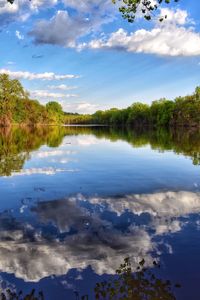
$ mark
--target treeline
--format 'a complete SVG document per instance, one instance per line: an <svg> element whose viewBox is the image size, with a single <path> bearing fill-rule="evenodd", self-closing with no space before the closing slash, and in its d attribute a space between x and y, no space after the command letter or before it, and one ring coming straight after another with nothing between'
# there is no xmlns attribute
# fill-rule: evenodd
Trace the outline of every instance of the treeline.
<svg viewBox="0 0 200 300"><path fill-rule="evenodd" d="M0 126L8 126L12 124L22 124L26 125L45 124L59 124L63 123L64 111L63 113L62 106L58 103L53 101L46 104L47 105L42 105L36 100L31 100L28 93L24 89L20 82L15 79L11 80L7 74L0 74Z"/></svg>
<svg viewBox="0 0 200 300"><path fill-rule="evenodd" d="M155 101L150 105L138 102L134 103L130 106L128 108L122 109L113 108L105 111L98 111L93 114L80 114L63 112L62 107L59 103L52 101L43 106L36 100L31 100L28 93L24 89L19 81L15 79L11 80L7 74L0 74L0 126L7 126L13 124L23 124L27 125L46 124L50 125L55 124L91 124L114 125L139 127L143 126L156 127L200 127L200 87L197 87L194 93L188 96L176 98L174 101L165 99L165 98Z"/></svg>
<svg viewBox="0 0 200 300"><path fill-rule="evenodd" d="M139 127L144 126L158 127L162 126L169 127L200 127L200 87L197 87L194 93L191 95L183 97L177 97L174 101L165 99L165 98L155 101L150 105L138 102L134 103L129 107L125 109L121 109L113 108L109 110L103 111L98 111L92 115L69 115L65 117L65 123L82 124L96 124L119 125L127 125Z"/></svg>

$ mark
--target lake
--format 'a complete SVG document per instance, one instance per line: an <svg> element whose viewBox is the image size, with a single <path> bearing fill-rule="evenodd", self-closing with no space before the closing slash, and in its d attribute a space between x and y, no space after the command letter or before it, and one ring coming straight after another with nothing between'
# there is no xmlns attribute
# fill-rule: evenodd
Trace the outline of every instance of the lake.
<svg viewBox="0 0 200 300"><path fill-rule="evenodd" d="M134 269L143 258L147 267L153 270L155 260L160 263L159 277L181 284L181 288L173 291L179 300L197 300L200 296L200 178L200 131L187 129L179 130L139 130L104 127L46 127L34 129L23 128L1 129L0 134L0 280L1 289L22 290L27 292L34 288L38 291L43 290L46 300L65 299L76 299L75 290L82 295L89 294L89 299L94 299L93 290L95 283L113 277L116 270L126 257L130 257Z"/></svg>

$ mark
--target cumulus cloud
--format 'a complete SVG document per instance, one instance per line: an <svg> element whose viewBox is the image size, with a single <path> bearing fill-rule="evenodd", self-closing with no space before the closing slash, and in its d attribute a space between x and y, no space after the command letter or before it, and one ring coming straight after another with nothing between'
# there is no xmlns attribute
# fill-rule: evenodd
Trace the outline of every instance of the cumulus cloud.
<svg viewBox="0 0 200 300"><path fill-rule="evenodd" d="M88 0L81 1L67 0L44 0L46 1L38 0L33 0L29 1L25 0L21 0L15 1L12 5L4 0L0 0L0 25L5 25L11 22L16 21L24 21L28 19L31 15L40 13L39 12L43 9L54 7L56 8L57 4L58 4L67 11L67 10L72 9L75 11L75 14L78 18L74 21L74 25L80 25L81 19L93 20L90 22L91 30L95 27L95 28L99 28L102 24L112 21L116 11L117 11L116 7L108 0L98 0L94 1ZM68 32L72 29L70 28Z"/></svg>
<svg viewBox="0 0 200 300"><path fill-rule="evenodd" d="M185 10L177 9L175 10L167 8L161 8L160 11L160 17L164 17L167 16L167 18L165 20L164 24L169 23L177 24L180 25L184 25L189 23L193 23L192 20L189 19L188 12Z"/></svg>
<svg viewBox="0 0 200 300"><path fill-rule="evenodd" d="M34 42L37 44L50 44L73 48L76 47L76 40L82 36L86 35L90 30L91 25L89 20L79 16L75 17L71 17L67 11L58 11L52 19L48 20L42 20L37 23L33 29L29 34L34 37Z"/></svg>
<svg viewBox="0 0 200 300"><path fill-rule="evenodd" d="M49 80L47 81L56 80L62 80L67 79L78 78L81 76L69 74L59 75L52 72L36 73L32 73L28 71L13 71L6 69L0 69L0 74L7 74L12 78L20 79L33 80Z"/></svg>
<svg viewBox="0 0 200 300"><path fill-rule="evenodd" d="M179 9L175 11L168 9L162 9L161 14L167 15L168 19L161 24L156 23L154 28L150 30L144 29L140 29L133 32L129 33L122 28L111 34L107 37L95 39L87 43L83 43L78 46L80 50L85 48L96 49L112 49L123 50L128 52L141 53L153 54L167 56L193 56L200 55L200 34L193 29L195 28L189 28L186 26L190 21L187 12Z"/></svg>
<svg viewBox="0 0 200 300"><path fill-rule="evenodd" d="M88 13L90 14L95 13L95 12L97 8L99 9L98 11L99 15L106 14L107 11L107 14L112 11L113 12L114 10L112 5L109 0L97 0L93 1L89 0L85 0L81 2L79 2L75 0L62 0L66 7L69 7L75 9L76 11L88 14Z"/></svg>
<svg viewBox="0 0 200 300"><path fill-rule="evenodd" d="M30 91L30 93L33 97L48 98L59 98L57 99L64 98L70 98L79 96L76 94L71 94L57 93L53 93L46 90L32 90L34 91Z"/></svg>
<svg viewBox="0 0 200 300"><path fill-rule="evenodd" d="M122 28L115 32L111 34L108 39L99 39L93 40L87 44L83 44L79 45L80 49L86 48L97 49L105 48L106 49L113 49L124 50L129 52L153 54L167 56L194 56L200 55L200 34L195 32L193 29L187 29L183 27L177 27L173 25L167 27L159 27L149 30L141 29L131 33L130 34Z"/></svg>
<svg viewBox="0 0 200 300"><path fill-rule="evenodd" d="M4 0L0 0L0 25L6 25L14 21L20 21L22 22L28 19L32 14L36 14L41 9L55 6L58 2L58 0L47 0L43 1L39 0L34 0L30 1L24 0L20 0L16 1L12 4L11 4Z"/></svg>
<svg viewBox="0 0 200 300"><path fill-rule="evenodd" d="M87 35L95 32L99 30L102 25L113 21L115 15L117 10L115 6L108 0L100 0L94 1L88 0L82 1L66 0L61 1L65 6L66 9L58 11L50 20L41 20L36 23L33 30L28 34L33 37L36 44L50 44L63 46L65 47L76 48L78 40L83 37ZM70 14L68 8L72 8L75 12L74 14Z"/></svg>

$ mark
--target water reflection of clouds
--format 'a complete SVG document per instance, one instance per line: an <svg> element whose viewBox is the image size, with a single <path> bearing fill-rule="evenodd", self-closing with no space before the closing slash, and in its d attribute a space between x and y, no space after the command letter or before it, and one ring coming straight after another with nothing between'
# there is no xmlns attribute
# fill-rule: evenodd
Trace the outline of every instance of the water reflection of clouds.
<svg viewBox="0 0 200 300"><path fill-rule="evenodd" d="M5 272L10 273L14 273L16 277L22 278L26 281L38 281L43 278L53 274L58 275L63 275L73 268L80 269L84 269L90 265L97 274L101 274L106 273L113 274L120 261L132 252L137 257L147 257L147 261L151 259L150 254L148 258L147 253L152 250L152 244L150 238L144 230L132 229L129 234L123 234L117 231L106 230L102 228L95 228L95 232L89 231L78 232L77 234L67 236L64 240L60 241L58 239L50 240L44 238L39 232L34 234L34 241L26 236L19 241L19 233L16 238L14 233L11 240L11 235L8 240L0 241L0 269Z"/></svg>
<svg viewBox="0 0 200 300"><path fill-rule="evenodd" d="M178 219L178 218L197 213L197 215L200 211L200 193L189 192L183 191L178 192L164 192L149 194L128 195L125 197L119 198L102 198L94 197L87 200L94 205L102 205L106 206L106 209L115 213L119 216L123 214L126 211L132 212L135 215L140 216L145 213L151 216L151 220L150 227L155 230L156 235L161 235L165 233L174 233L180 231L184 223Z"/></svg>
<svg viewBox="0 0 200 300"><path fill-rule="evenodd" d="M50 162L52 163L63 164L67 164L71 162L78 162L78 160L77 159L67 158L54 158L56 159L51 159Z"/></svg>
<svg viewBox="0 0 200 300"><path fill-rule="evenodd" d="M83 197L79 196L57 201L40 202L35 205L31 210L37 221L32 223L27 221L20 222L11 217L6 218L2 215L0 218L1 229L0 234L0 268L3 272L14 273L17 277L22 278L27 281L37 281L45 277L53 274L58 275L63 275L73 268L80 269L84 269L90 265L95 272L100 275L105 273L113 274L121 261L128 256L133 256L133 265L137 265L138 259L145 258L147 265L151 266L153 258L152 253L159 253L159 245L161 241L158 241L154 238L171 233L181 231L184 225L184 221L181 217L200 212L200 198L199 194L187 192L166 192L161 193L142 195L130 195L123 198L107 198L95 197L87 199ZM120 218L128 212L140 218L147 213L150 217L145 224L140 221L140 224L133 219L126 228L118 225L105 215L109 211L114 213L116 218ZM164 244L167 252L172 253L173 249L169 243ZM101 205L101 210L97 208Z"/></svg>
<svg viewBox="0 0 200 300"><path fill-rule="evenodd" d="M72 136L65 137L60 148L65 147L70 145L73 146L81 146L86 147L96 145L101 143L105 143L105 138L100 139L91 134L78 134L80 135Z"/></svg>
<svg viewBox="0 0 200 300"><path fill-rule="evenodd" d="M144 213L147 213L153 216L172 217L178 217L193 213L199 213L200 209L200 193L189 192L183 191L177 192L161 192L150 194L127 195L126 197L108 198L93 197L88 199L89 202L93 204L102 204L107 205L107 209L114 212L118 215L123 214L125 210L129 210L135 214L140 215Z"/></svg>
<svg viewBox="0 0 200 300"><path fill-rule="evenodd" d="M32 168L22 169L21 171L17 172L12 172L10 176L12 177L17 176L22 176L39 175L54 175L58 173L68 172L72 173L80 171L77 169L65 169L61 168L45 167L47 168L43 167L45 168Z"/></svg>
<svg viewBox="0 0 200 300"><path fill-rule="evenodd" d="M38 151L38 152L33 154L32 157L40 158L44 158L58 156L69 155L76 154L76 151L68 150L50 150L46 151L40 151L42 152Z"/></svg>
<svg viewBox="0 0 200 300"><path fill-rule="evenodd" d="M101 140L97 138L93 135L79 135L81 136L77 136L74 142L75 145L84 146L90 146L100 144L102 141ZM105 142L105 138L103 141L104 142Z"/></svg>

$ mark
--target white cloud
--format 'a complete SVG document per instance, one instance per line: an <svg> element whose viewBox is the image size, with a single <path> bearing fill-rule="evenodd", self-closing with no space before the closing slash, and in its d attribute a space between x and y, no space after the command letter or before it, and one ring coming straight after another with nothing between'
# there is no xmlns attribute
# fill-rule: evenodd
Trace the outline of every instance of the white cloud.
<svg viewBox="0 0 200 300"><path fill-rule="evenodd" d="M90 30L91 24L88 20L78 16L76 17L71 17L67 11L58 11L55 16L51 19L47 21L48 20L42 20L37 23L33 29L29 34L34 37L34 42L37 44L50 44L73 48L76 47L76 40L82 36L86 35Z"/></svg>
<svg viewBox="0 0 200 300"><path fill-rule="evenodd" d="M68 150L49 150L51 151L46 151L38 152L33 155L34 157L43 158L58 156L65 155L75 154L76 152Z"/></svg>
<svg viewBox="0 0 200 300"><path fill-rule="evenodd" d="M8 74L10 77L18 79L37 80L49 80L47 81L56 80L62 80L67 79L78 78L81 76L69 74L59 75L52 72L36 73L32 73L28 71L11 71L7 69L0 69L0 74Z"/></svg>
<svg viewBox="0 0 200 300"><path fill-rule="evenodd" d="M160 11L160 17L164 17L166 16L168 17L164 20L164 24L168 23L172 23L180 25L184 25L188 23L191 23L191 21L188 16L188 11L179 9L175 10L167 8L161 8Z"/></svg>
<svg viewBox="0 0 200 300"><path fill-rule="evenodd" d="M113 21L114 18L117 11L117 7L109 0L98 0L94 1L88 0L81 1L67 0L62 1L66 8L65 10L60 10L49 20L42 20L37 22L29 34L33 37L36 44L49 44L58 45L71 48L76 48L77 41L82 37L84 37L89 34L94 33L100 29L102 25ZM76 13L70 14L68 8L72 8Z"/></svg>
<svg viewBox="0 0 200 300"><path fill-rule="evenodd" d="M87 44L79 45L79 49L89 48L94 49L115 49L124 50L128 52L143 53L154 54L158 55L171 56L191 56L200 55L200 34L195 32L193 29L187 29L183 27L179 27L172 25L168 27L159 27L149 30L141 29L129 34L128 32L121 28L116 32L112 33L108 39L99 39L93 40Z"/></svg>
<svg viewBox="0 0 200 300"><path fill-rule="evenodd" d="M95 11L98 7L98 14L100 15L108 13L106 14L108 14L114 11L114 8L110 0L86 0L82 1L72 0L62 0L66 7L69 7L74 9L80 13L80 12L84 13L89 14L95 13Z"/></svg>
<svg viewBox="0 0 200 300"><path fill-rule="evenodd" d="M59 90L66 91L76 89L79 87L75 86L70 86L63 84L59 85L48 85L48 88L54 90Z"/></svg>
<svg viewBox="0 0 200 300"><path fill-rule="evenodd" d="M38 0L33 0L29 1L25 0L20 0L16 1L12 4L11 4L4 0L0 0L0 25L5 25L10 23L11 22L16 21L20 21L22 22L26 20L33 14L34 14L38 13L40 9L47 8L54 6L58 3L58 0L44 0L46 1Z"/></svg>
<svg viewBox="0 0 200 300"><path fill-rule="evenodd" d="M189 28L186 26L190 21L187 12L179 9L175 11L168 9L162 9L160 14L167 14L168 19L162 23L156 23L154 28L150 30L142 29L137 30L134 32L128 33L125 29L121 28L106 38L95 39L87 43L83 43L78 46L79 50L86 48L95 49L114 49L123 50L128 52L141 53L153 54L167 56L193 56L200 55L200 33L196 32L193 28Z"/></svg>
<svg viewBox="0 0 200 300"><path fill-rule="evenodd" d="M24 35L21 34L20 31L16 30L15 33L16 37L20 40L24 40Z"/></svg>
<svg viewBox="0 0 200 300"><path fill-rule="evenodd" d="M88 114L93 113L99 109L99 105L97 104L86 102L82 102L66 103L62 101L60 101L60 103L62 106L64 111L69 112L75 112L79 113Z"/></svg>
<svg viewBox="0 0 200 300"><path fill-rule="evenodd" d="M52 93L45 90L33 90L35 91L30 91L30 93L33 97L48 98L59 98L57 99L64 98L68 98L77 97L77 95L76 94L72 94L56 93Z"/></svg>
<svg viewBox="0 0 200 300"><path fill-rule="evenodd" d="M17 12L18 12L19 8L19 4L18 1L14 2L13 5L4 1L5 0L0 0L0 15L7 14L13 14Z"/></svg>

